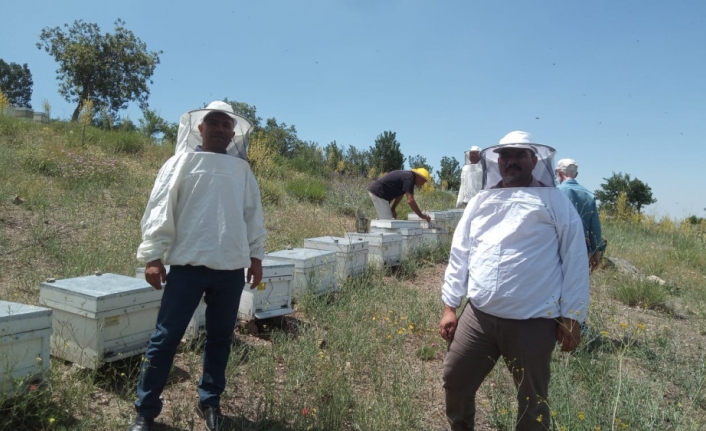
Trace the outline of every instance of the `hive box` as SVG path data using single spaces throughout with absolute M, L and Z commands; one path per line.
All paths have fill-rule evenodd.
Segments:
M 250 290 L 250 284 L 246 282 L 240 301 L 238 316 L 242 320 L 263 319 L 292 313 L 292 292 L 295 270 L 294 263 L 280 261 L 266 257 L 262 262 L 263 272 L 262 282 L 254 289 Z
M 460 208 L 462 209 L 450 209 L 446 211 L 449 215 L 449 222 L 447 228 L 451 231 L 455 229 L 459 222 L 465 210 L 465 209 Z
M 447 229 L 443 228 L 427 228 L 422 230 L 422 237 L 421 241 L 432 246 L 436 246 L 440 244 L 444 244 L 449 242 L 449 234 Z
M 49 366 L 52 309 L 4 301 L 0 301 L 0 399 L 10 397 L 24 390 L 28 383 L 42 379 Z
M 335 270 L 337 261 L 335 252 L 303 248 L 296 248 L 289 250 L 283 250 L 270 253 L 265 258 L 276 261 L 294 264 L 294 278 L 292 288 L 292 300 L 296 301 L 299 297 L 308 292 L 318 295 L 334 291 L 337 289 L 337 285 L 335 275 Z
M 368 263 L 383 266 L 397 266 L 401 264 L 403 237 L 400 233 L 345 233 L 345 237 L 353 241 L 364 241 L 368 243 Z
M 370 229 L 371 233 L 398 233 L 402 235 L 402 257 L 406 257 L 416 248 L 421 244 L 422 234 L 421 221 L 399 220 L 372 220 Z
M 143 353 L 150 336 L 154 329 L 163 290 L 156 290 L 145 281 L 131 277 L 107 273 L 100 275 L 94 275 L 41 283 L 39 304 L 52 309 L 52 324 L 51 351 L 52 355 L 88 368 L 96 369 L 103 363 Z
M 368 253 L 368 245 L 367 241 L 331 236 L 324 236 L 315 238 L 305 239 L 304 244 L 305 248 L 324 250 L 331 251 L 336 253 L 337 263 L 335 271 L 338 285 L 341 287 L 349 276 L 356 276 L 361 274 L 367 269 Z
M 432 211 L 426 213 L 431 219 L 430 223 L 420 219 L 416 214 L 412 213 L 408 214 L 408 220 L 421 222 L 421 228 L 443 228 L 448 229 L 451 218 L 451 214 L 446 211 Z

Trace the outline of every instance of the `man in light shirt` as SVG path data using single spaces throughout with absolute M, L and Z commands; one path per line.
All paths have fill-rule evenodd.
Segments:
M 142 220 L 143 241 L 137 251 L 137 259 L 146 263 L 145 278 L 156 289 L 164 290 L 155 330 L 150 339 L 145 355 L 137 387 L 136 418 L 129 431 L 149 431 L 162 408 L 161 394 L 166 384 L 176 351 L 194 311 L 203 297 L 206 303 L 206 337 L 203 356 L 203 374 L 198 386 L 198 413 L 204 417 L 207 429 L 211 431 L 221 428 L 223 417 L 220 411 L 220 398 L 226 384 L 225 374 L 241 295 L 247 277 L 251 290 L 261 282 L 266 232 L 258 186 L 247 162 L 237 155 L 246 153 L 235 142 L 236 130 L 252 130 L 249 121 L 235 114 L 230 104 L 215 101 L 205 109 L 192 111 L 183 115 L 176 152 L 160 169 Z M 164 265 L 171 265 L 168 275 Z
M 454 235 L 451 253 L 442 288 L 444 309 L 440 325 L 441 336 L 450 343 L 444 361 L 444 382 L 447 417 L 452 431 L 474 430 L 476 391 L 502 356 L 516 383 L 518 407 L 516 430 L 551 430 L 548 396 L 551 357 L 556 343 L 566 352 L 574 350 L 580 342 L 580 323 L 584 320 L 589 299 L 589 282 L 582 222 L 570 201 L 554 187 L 552 161 L 554 149 L 534 142 L 529 132 L 514 131 L 502 138 L 499 144 L 481 151 L 486 187 L 469 202 Z M 462 304 L 465 295 L 468 300 L 458 318 L 457 310 Z
M 600 263 L 604 248 L 602 241 L 602 234 L 598 211 L 594 195 L 588 190 L 577 182 L 576 178 L 578 175 L 578 165 L 576 161 L 572 159 L 567 158 L 559 160 L 557 164 L 556 173 L 559 184 L 558 189 L 565 193 L 569 199 L 574 205 L 580 216 L 583 224 L 588 252 L 590 270 L 593 271 Z

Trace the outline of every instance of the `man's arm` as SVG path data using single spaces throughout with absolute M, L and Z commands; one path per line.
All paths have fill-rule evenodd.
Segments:
M 391 206 L 391 212 L 394 220 L 395 219 L 397 218 L 396 209 L 397 205 L 398 205 L 402 198 L 402 195 L 396 197 L 393 202 Z
M 431 221 L 431 217 L 428 215 L 422 213 L 417 204 L 413 194 L 408 192 L 406 192 L 407 202 L 410 207 L 420 218 L 429 222 Z

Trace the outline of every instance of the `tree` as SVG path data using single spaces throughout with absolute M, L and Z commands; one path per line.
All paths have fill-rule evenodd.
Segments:
M 10 104 L 19 107 L 24 107 L 31 108 L 31 104 L 32 88 L 33 84 L 32 75 L 26 63 L 22 65 L 15 63 L 7 63 L 0 58 L 0 92 L 4 93 Z
M 301 146 L 301 142 L 297 136 L 295 125 L 289 126 L 285 123 L 277 123 L 276 118 L 271 118 L 266 120 L 266 125 L 253 133 L 253 137 L 265 142 L 268 147 L 276 154 L 286 157 L 292 157 L 299 146 Z
M 114 113 L 127 107 L 128 102 L 136 101 L 143 110 L 147 108 L 149 93 L 148 83 L 152 83 L 151 79 L 162 52 L 147 51 L 146 45 L 129 30 L 124 27 L 125 22 L 119 19 L 115 23 L 115 32 L 101 35 L 99 25 L 81 20 L 74 21 L 73 26 L 64 23 L 64 27 L 44 28 L 40 34 L 40 41 L 36 46 L 50 54 L 59 64 L 57 80 L 60 81 L 59 92 L 67 102 L 75 102 L 77 106 L 72 115 L 72 121 L 76 121 L 85 100 L 92 100 L 97 110 L 104 106 Z
M 400 144 L 396 139 L 396 132 L 385 131 L 376 138 L 374 146 L 370 150 L 373 162 L 375 167 L 379 173 L 388 172 L 395 170 L 403 169 L 404 165 L 404 157 L 400 150 Z
M 433 168 L 427 163 L 426 158 L 420 155 L 418 155 L 413 157 L 408 155 L 407 162 L 411 170 L 413 168 L 421 167 L 425 168 L 431 175 L 433 170 Z
M 368 151 L 363 151 L 359 150 L 354 146 L 349 146 L 345 154 L 344 161 L 346 166 L 353 175 L 366 177 L 371 167 L 371 153 Z
M 178 128 L 178 124 L 169 122 L 160 117 L 156 111 L 148 109 L 143 110 L 144 118 L 138 120 L 140 131 L 149 137 L 154 138 L 160 134 L 163 141 L 175 142 Z
M 653 198 L 651 188 L 645 183 L 636 178 L 631 179 L 629 174 L 614 173 L 610 178 L 604 178 L 606 183 L 601 184 L 601 189 L 595 191 L 594 195 L 599 201 L 599 207 L 612 212 L 615 208 L 619 196 L 621 192 L 625 193 L 628 205 L 639 214 L 643 206 L 655 203 L 657 200 Z
M 446 184 L 446 188 L 450 190 L 458 190 L 460 186 L 460 182 L 461 168 L 458 161 L 453 157 L 444 156 L 441 160 L 440 165 L 440 170 L 437 174 L 440 185 Z
M 338 146 L 336 141 L 333 141 L 323 148 L 323 153 L 325 160 L 326 168 L 331 172 L 343 172 L 345 166 L 343 162 L 344 158 L 344 153 L 342 148 Z

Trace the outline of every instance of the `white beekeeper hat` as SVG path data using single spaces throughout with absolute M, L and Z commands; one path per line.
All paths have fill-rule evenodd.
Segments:
M 482 149 L 478 146 L 473 146 L 470 148 L 470 152 L 480 152 L 481 150 Z
M 573 165 L 574 166 L 573 170 L 578 170 L 578 165 L 576 161 L 572 159 L 568 158 L 564 158 L 564 159 L 559 160 L 557 165 L 557 169 L 565 170 L 571 166 Z
M 536 152 L 534 145 L 537 145 L 530 133 L 522 131 L 514 131 L 507 134 L 502 138 L 500 140 L 497 148 L 492 151 L 496 152 L 496 153 L 500 151 L 504 148 L 514 148 L 529 149 Z

